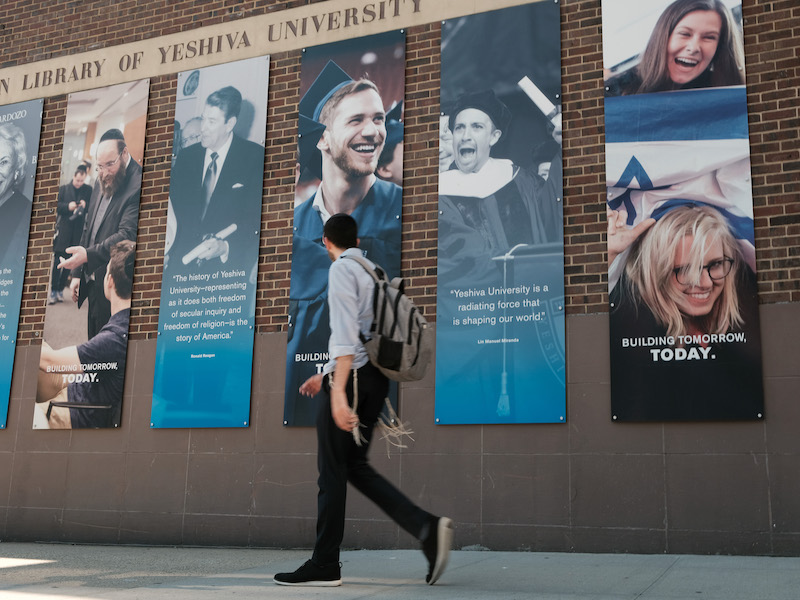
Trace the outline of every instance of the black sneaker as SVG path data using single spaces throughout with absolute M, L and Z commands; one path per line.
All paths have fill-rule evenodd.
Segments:
M 341 572 L 341 565 L 337 562 L 324 567 L 319 566 L 311 560 L 307 560 L 302 566 L 292 573 L 279 573 L 274 576 L 273 580 L 276 584 L 290 586 L 336 587 L 342 585 Z
M 433 585 L 439 578 L 444 571 L 448 561 L 453 538 L 453 523 L 451 519 L 445 517 L 441 517 L 434 520 L 431 524 L 431 529 L 429 534 L 422 544 L 422 550 L 429 563 L 429 570 L 425 580 L 429 585 Z

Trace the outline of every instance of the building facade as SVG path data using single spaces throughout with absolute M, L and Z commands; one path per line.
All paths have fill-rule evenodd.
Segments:
M 387 453 L 376 442 L 372 460 L 416 501 L 456 520 L 456 547 L 479 546 L 495 550 L 800 555 L 800 443 L 796 432 L 800 417 L 800 200 L 798 23 L 800 10 L 793 1 L 742 0 L 766 417 L 760 422 L 614 424 L 610 418 L 601 13 L 600 0 L 561 0 L 567 384 L 566 424 L 436 426 L 433 369 L 423 381 L 400 386 L 401 416 L 413 425 L 415 442 Z M 327 41 L 322 35 L 292 38 L 277 28 L 262 33 L 271 58 L 256 307 L 255 355 L 249 427 L 238 429 L 151 429 L 150 417 L 173 136 L 176 72 L 184 68 L 174 40 L 216 27 L 233 31 L 248 18 L 278 24 L 306 9 L 317 14 L 355 9 L 357 2 L 289 0 L 181 2 L 33 2 L 13 0 L 0 8 L 0 37 L 4 46 L 0 75 L 42 72 L 37 63 L 81 57 L 125 44 L 153 44 L 163 48 L 154 65 L 141 67 L 150 79 L 136 263 L 122 423 L 119 429 L 35 432 L 30 426 L 47 292 L 67 93 L 52 95 L 48 88 L 24 91 L 45 98 L 30 235 L 7 428 L 0 431 L 0 540 L 295 547 L 313 543 L 316 514 L 316 439 L 312 428 L 284 428 L 282 418 L 302 45 Z M 372 6 L 407 10 L 403 217 L 402 273 L 429 321 L 435 322 L 437 206 L 441 21 L 414 22 L 414 7 L 434 0 L 372 2 Z M 354 492 L 349 506 L 345 546 L 373 548 L 412 547 L 415 541 Z M 493 0 L 464 3 L 463 13 L 495 9 Z M 218 63 L 214 52 L 191 59 Z

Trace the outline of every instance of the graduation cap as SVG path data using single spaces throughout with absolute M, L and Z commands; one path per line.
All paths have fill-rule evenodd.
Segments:
M 505 104 L 498 99 L 494 91 L 489 89 L 473 92 L 466 92 L 458 97 L 449 115 L 449 127 L 453 132 L 455 119 L 459 113 L 466 109 L 471 108 L 476 109 L 488 115 L 497 129 L 501 130 L 503 136 L 506 132 L 513 116 Z
M 316 146 L 326 126 L 318 121 L 323 108 L 333 94 L 347 84 L 353 81 L 351 77 L 338 66 L 334 61 L 330 60 L 319 74 L 299 103 L 299 154 L 298 161 L 303 169 L 307 169 L 318 178 L 322 178 L 321 155 Z

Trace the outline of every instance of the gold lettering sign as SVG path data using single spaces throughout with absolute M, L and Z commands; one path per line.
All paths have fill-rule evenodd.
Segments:
M 161 37 L 8 68 L 0 70 L 0 105 L 68 93 L 217 64 L 363 36 L 511 6 L 551 0 L 376 0 L 360 2 L 356 0 L 332 0 L 326 2 L 248 18 Z

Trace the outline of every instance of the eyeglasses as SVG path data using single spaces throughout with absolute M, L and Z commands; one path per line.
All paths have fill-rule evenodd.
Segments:
M 723 279 L 730 273 L 734 260 L 727 257 L 713 261 L 701 267 L 700 271 L 706 270 L 711 280 L 715 281 Z M 682 285 L 692 285 L 695 281 L 694 275 L 687 266 L 673 268 L 673 272 L 678 283 Z
M 99 172 L 106 170 L 108 170 L 114 166 L 120 160 L 122 152 L 120 152 L 115 160 L 104 164 L 97 164 L 96 170 Z

